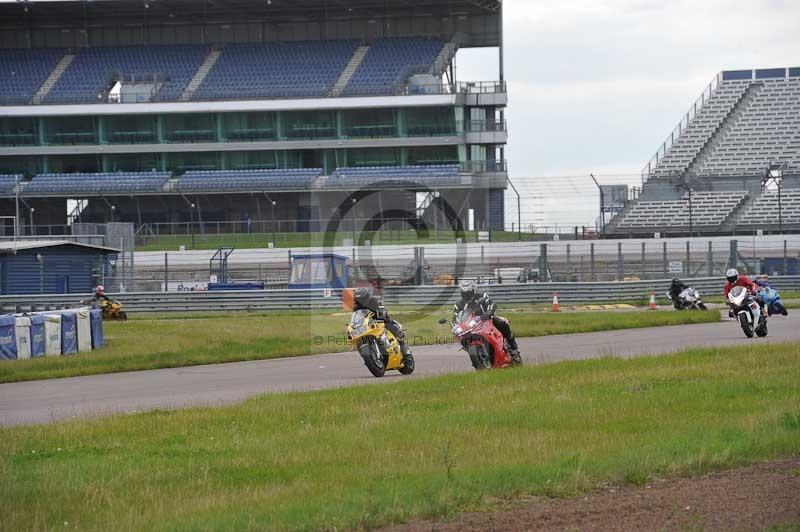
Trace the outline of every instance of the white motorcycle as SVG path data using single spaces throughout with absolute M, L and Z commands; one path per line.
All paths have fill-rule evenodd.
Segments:
M 755 334 L 759 337 L 764 337 L 768 335 L 767 320 L 767 316 L 762 311 L 761 305 L 750 291 L 744 287 L 740 286 L 735 286 L 730 291 L 727 298 L 733 313 L 740 325 L 744 333 L 748 338 L 752 338 Z
M 676 301 L 674 301 L 670 293 L 666 294 L 673 302 L 677 310 L 707 310 L 707 307 L 702 300 L 699 293 L 696 289 L 689 287 L 680 292 Z

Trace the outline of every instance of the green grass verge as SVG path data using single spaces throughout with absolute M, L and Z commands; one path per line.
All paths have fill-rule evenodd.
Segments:
M 272 233 L 237 233 L 239 234 L 173 235 L 162 235 L 137 242 L 136 251 L 177 251 L 182 244 L 188 249 L 216 249 L 220 247 L 234 247 L 239 249 L 266 248 L 273 237 Z M 357 235 L 360 244 L 364 245 L 368 239 L 372 245 L 380 245 L 454 243 L 459 235 L 452 231 L 439 230 L 438 239 L 435 230 L 426 230 L 418 232 L 413 230 L 405 230 L 399 231 L 384 230 L 373 233 L 360 231 Z M 319 247 L 325 245 L 325 232 L 313 233 L 276 233 L 274 237 L 275 247 L 289 248 Z M 530 233 L 521 234 L 502 231 L 491 231 L 491 240 L 497 242 L 509 242 L 521 240 L 530 241 L 538 236 Z M 338 246 L 343 245 L 343 239 L 352 239 L 352 233 L 346 230 L 340 230 L 334 236 L 332 244 Z M 477 242 L 477 232 L 464 231 L 463 242 Z
M 349 314 L 341 312 L 332 314 L 306 313 L 235 314 L 194 316 L 138 317 L 125 323 L 109 322 L 105 324 L 106 346 L 99 350 L 78 355 L 0 362 L 0 382 L 44 379 L 117 372 L 285 357 L 346 351 L 350 349 L 343 340 Z M 607 313 L 602 312 L 553 314 L 528 312 L 508 313 L 518 337 L 719 321 L 719 313 L 681 313 L 647 312 Z M 409 340 L 414 345 L 434 344 L 450 338 L 449 328 L 437 324 L 438 315 L 448 315 L 443 311 L 435 314 L 416 312 L 397 312 L 396 316 L 405 326 Z
M 487 509 L 497 497 L 574 495 L 605 484 L 642 484 L 655 477 L 700 473 L 800 453 L 800 344 L 760 345 L 750 342 L 735 348 L 694 350 L 671 356 L 579 361 L 501 371 L 463 374 L 319 392 L 265 395 L 231 407 L 140 413 L 58 424 L 0 430 L 0 507 L 4 530 L 78 529 L 83 530 L 344 530 L 368 528 L 418 517 L 447 517 L 460 510 Z

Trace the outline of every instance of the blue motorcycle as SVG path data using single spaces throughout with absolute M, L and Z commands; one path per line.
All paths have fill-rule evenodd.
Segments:
M 767 307 L 768 315 L 779 314 L 786 316 L 788 313 L 786 309 L 781 302 L 779 293 L 772 286 L 765 284 L 757 283 L 762 287 L 758 294 L 758 299 Z

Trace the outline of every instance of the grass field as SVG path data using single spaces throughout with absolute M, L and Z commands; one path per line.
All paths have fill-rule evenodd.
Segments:
M 677 355 L 627 360 L 611 358 L 442 377 L 310 393 L 265 395 L 231 407 L 141 413 L 51 425 L 0 430 L 0 528 L 7 530 L 79 529 L 84 530 L 343 530 L 368 528 L 418 517 L 446 517 L 459 510 L 492 508 L 496 499 L 526 495 L 569 496 L 607 484 L 643 484 L 655 477 L 700 473 L 800 453 L 800 343 L 689 351 Z
M 269 242 L 273 240 L 273 233 L 252 233 L 218 234 L 210 233 L 203 235 L 199 234 L 189 235 L 161 235 L 137 242 L 136 251 L 177 251 L 182 244 L 188 249 L 216 249 L 220 247 L 234 247 L 238 249 L 267 248 Z M 434 230 L 418 232 L 413 230 L 393 231 L 386 230 L 378 232 L 359 232 L 356 236 L 362 246 L 368 239 L 372 245 L 380 245 L 454 243 L 459 236 L 453 231 L 440 230 L 438 236 Z M 325 245 L 324 233 L 294 233 L 275 233 L 274 241 L 275 247 L 286 248 L 319 247 Z M 507 242 L 521 240 L 533 240 L 538 236 L 531 233 L 518 233 L 502 231 L 491 231 L 492 242 Z M 341 229 L 329 244 L 339 246 L 343 245 L 343 239 L 352 239 L 352 233 Z M 462 242 L 477 242 L 477 232 L 464 231 Z
M 342 342 L 349 314 L 292 313 L 206 315 L 138 317 L 125 323 L 109 322 L 105 324 L 106 345 L 102 350 L 71 356 L 41 358 L 0 363 L 0 382 L 20 381 L 138 370 L 273 358 L 345 351 L 351 349 Z M 698 313 L 641 312 L 618 313 L 596 312 L 555 314 L 527 312 L 508 313 L 517 336 L 533 336 L 718 321 L 718 312 Z M 396 316 L 404 325 L 411 344 L 434 343 L 450 336 L 449 328 L 438 325 L 437 318 L 448 314 L 444 311 L 434 315 L 420 312 L 398 312 Z

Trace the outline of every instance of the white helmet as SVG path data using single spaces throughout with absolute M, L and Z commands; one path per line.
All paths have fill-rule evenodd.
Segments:
M 477 288 L 477 284 L 473 281 L 469 280 L 463 280 L 460 284 L 460 290 L 461 296 L 463 301 L 469 301 L 473 299 L 476 293 Z
M 738 279 L 739 273 L 737 269 L 735 268 L 731 268 L 727 270 L 725 275 L 728 282 L 733 283 L 731 284 L 735 283 Z

